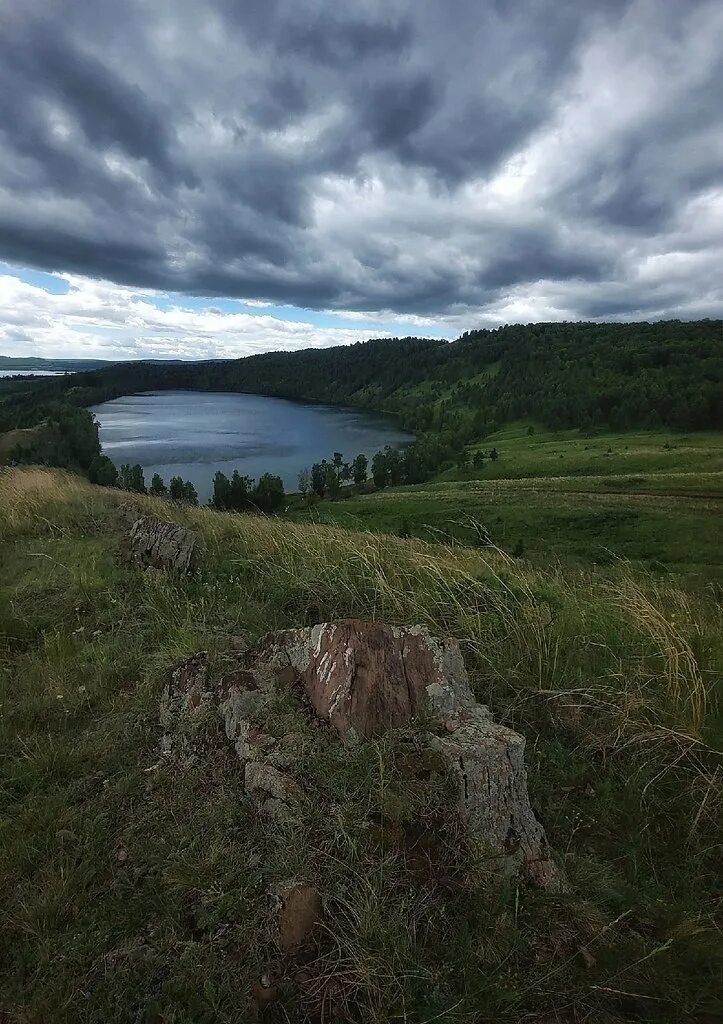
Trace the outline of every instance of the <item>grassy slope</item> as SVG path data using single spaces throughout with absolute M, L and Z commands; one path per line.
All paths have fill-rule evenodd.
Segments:
M 577 572 L 541 571 L 489 550 L 454 549 L 371 534 L 178 508 L 147 497 L 141 505 L 200 528 L 207 546 L 207 565 L 199 577 L 178 581 L 125 566 L 118 558 L 128 497 L 50 470 L 14 470 L 0 475 L 0 656 L 3 917 L 0 1007 L 9 1021 L 233 1022 L 259 1019 L 248 993 L 266 968 L 282 978 L 281 999 L 261 1015 L 267 1021 L 318 1019 L 323 994 L 343 1007 L 342 1019 L 368 1021 L 714 1021 L 716 996 L 715 847 L 719 797 L 711 687 L 723 660 L 721 609 L 713 601 L 622 571 L 614 582 Z M 552 897 L 491 879 L 449 814 L 444 780 L 410 778 L 404 736 L 392 737 L 349 754 L 328 738 L 308 740 L 308 722 L 290 700 L 270 727 L 299 732 L 301 776 L 326 789 L 325 805 L 307 807 L 301 824 L 290 832 L 261 823 L 239 798 L 237 765 L 221 755 L 186 776 L 158 763 L 158 700 L 169 666 L 179 657 L 207 648 L 216 672 L 233 638 L 346 614 L 426 624 L 459 637 L 478 692 L 499 718 L 527 733 L 532 797 L 573 884 L 571 895 Z M 270 887 L 292 876 L 310 877 L 323 891 L 327 926 L 308 962 L 280 961 L 269 938 Z
M 720 517 L 723 504 L 723 436 L 719 433 L 696 433 L 685 436 L 651 432 L 583 437 L 576 431 L 527 435 L 526 424 L 492 434 L 481 446 L 485 452 L 496 446 L 500 456 L 496 463 L 486 459 L 483 470 L 453 470 L 435 481 L 414 486 L 386 489 L 377 493 L 292 511 L 293 518 L 335 523 L 358 529 L 401 530 L 428 539 L 456 538 L 467 544 L 476 540 L 475 522 L 483 526 L 493 543 L 510 552 L 521 542 L 527 557 L 543 565 L 555 558 L 581 565 L 612 563 L 621 558 L 638 562 L 652 570 L 696 575 L 700 580 L 723 579 L 723 552 L 720 540 Z
M 20 428 L 0 433 L 0 459 L 5 458 L 12 449 L 18 446 L 24 447 L 28 447 L 37 441 L 43 427 L 33 427 L 31 428 Z

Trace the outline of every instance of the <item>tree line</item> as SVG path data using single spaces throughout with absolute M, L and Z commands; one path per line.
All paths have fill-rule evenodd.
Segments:
M 462 454 L 466 444 L 480 440 L 510 422 L 530 418 L 552 429 L 613 430 L 666 428 L 692 430 L 723 428 L 723 320 L 645 323 L 552 323 L 517 325 L 467 332 L 452 343 L 420 338 L 376 339 L 336 348 L 258 354 L 244 359 L 195 363 L 124 363 L 60 377 L 0 379 L 0 432 L 26 427 L 37 428 L 33 440 L 25 440 L 6 459 L 67 466 L 100 478 L 113 474 L 100 452 L 95 423 L 86 406 L 125 394 L 169 388 L 246 392 L 362 408 L 394 415 L 400 424 L 418 435 L 416 444 L 403 450 L 401 469 L 390 460 L 386 478 L 419 483 Z M 320 464 L 316 482 L 330 495 L 346 478 Z
M 258 481 L 242 475 L 236 469 L 230 478 L 220 471 L 216 472 L 213 479 L 213 493 L 208 505 L 220 510 L 239 511 L 255 511 L 270 513 L 277 511 L 285 500 L 283 483 L 279 477 L 268 473 L 263 474 Z M 167 486 L 160 474 L 154 473 L 149 487 L 146 486 L 142 465 L 124 464 L 119 470 L 110 462 L 111 472 L 104 463 L 101 473 L 91 471 L 89 475 L 92 482 L 108 486 L 115 486 L 136 493 L 168 498 L 191 505 L 198 505 L 198 495 L 195 487 L 191 481 L 185 481 L 179 476 L 172 476 Z
M 234 360 L 193 363 L 125 363 L 59 378 L 44 378 L 15 387 L 30 388 L 34 396 L 86 405 L 133 392 L 167 388 L 250 392 L 293 399 L 355 406 L 393 414 L 414 433 L 434 433 L 475 440 L 513 420 L 531 418 L 553 428 L 626 428 L 719 429 L 723 426 L 723 320 L 629 323 L 546 323 L 508 326 L 467 332 L 452 342 L 418 338 L 376 339 L 328 349 L 265 353 Z

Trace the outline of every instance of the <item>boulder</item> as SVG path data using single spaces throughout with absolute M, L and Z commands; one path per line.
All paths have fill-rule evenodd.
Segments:
M 423 709 L 433 708 L 442 714 L 473 700 L 459 646 L 455 641 L 432 638 L 422 626 L 404 628 L 359 620 L 342 620 L 272 634 L 250 655 L 257 671 L 276 673 L 277 677 L 298 680 L 316 715 L 331 724 L 346 742 L 353 743 L 409 723 Z
M 434 637 L 422 625 L 405 628 L 356 620 L 345 620 L 271 634 L 244 657 L 261 678 L 271 675 L 284 683 L 294 683 L 302 689 L 316 715 L 333 726 L 345 743 L 353 743 L 411 723 L 422 711 L 432 727 L 428 743 L 441 757 L 458 784 L 458 808 L 470 829 L 508 869 L 519 869 L 527 880 L 550 889 L 562 886 L 562 876 L 551 855 L 544 830 L 530 806 L 524 757 L 525 740 L 521 735 L 494 722 L 487 707 L 475 701 L 458 642 Z
M 201 546 L 198 534 L 178 524 L 164 521 L 154 517 L 143 516 L 133 521 L 128 534 L 128 547 L 131 560 L 138 565 L 149 566 L 178 573 L 187 573 L 198 567 L 201 561 Z
M 552 857 L 542 825 L 535 816 L 529 801 L 524 755 L 525 741 L 521 735 L 494 722 L 485 706 L 479 705 L 463 712 L 451 731 L 447 721 L 447 735 L 432 735 L 430 745 L 439 753 L 458 782 L 458 807 L 471 832 L 483 839 L 495 858 L 500 858 L 506 871 L 519 869 L 526 880 L 542 887 L 556 889 L 562 886 L 562 877 Z
M 270 634 L 254 648 L 235 655 L 232 668 L 211 692 L 207 683 L 205 654 L 183 663 L 174 670 L 161 707 L 165 746 L 177 745 L 189 721 L 212 705 L 222 717 L 226 735 L 242 764 L 245 793 L 268 819 L 283 823 L 295 822 L 303 793 L 293 775 L 299 743 L 292 737 L 275 738 L 266 731 L 270 725 L 269 699 L 279 686 L 296 688 L 304 695 L 316 717 L 329 724 L 346 744 L 357 743 L 391 729 L 408 726 L 418 717 L 426 741 L 456 781 L 458 810 L 470 829 L 505 870 L 518 870 L 528 881 L 552 889 L 564 886 L 563 876 L 553 860 L 544 831 L 530 805 L 524 759 L 525 740 L 521 735 L 494 722 L 487 707 L 476 702 L 457 641 L 435 638 L 422 626 L 400 627 L 357 620 L 344 620 Z

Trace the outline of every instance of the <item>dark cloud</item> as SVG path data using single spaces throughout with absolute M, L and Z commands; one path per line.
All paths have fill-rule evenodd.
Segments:
M 678 251 L 720 258 L 710 225 L 723 216 L 723 138 L 719 98 L 723 89 L 723 12 L 714 0 L 612 0 L 583 4 L 567 0 L 429 0 L 357 0 L 353 2 L 237 0 L 126 0 L 24 0 L 0 15 L 0 257 L 44 269 L 69 271 L 129 285 L 288 303 L 306 307 L 438 315 L 523 308 L 547 281 L 558 310 L 571 315 L 621 315 L 696 306 L 700 261 L 688 280 L 663 289 L 655 258 Z M 705 285 L 711 312 L 719 312 L 720 288 Z

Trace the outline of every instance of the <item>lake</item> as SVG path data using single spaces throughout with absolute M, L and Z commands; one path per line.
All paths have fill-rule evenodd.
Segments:
M 63 371 L 56 371 L 29 369 L 22 369 L 15 368 L 11 369 L 0 369 L 0 377 L 33 376 L 51 376 L 58 375 Z
M 148 486 L 154 473 L 159 473 L 167 484 L 173 475 L 193 482 L 202 503 L 211 496 L 213 474 L 219 469 L 229 477 L 234 470 L 257 479 L 264 471 L 280 476 L 287 491 L 297 490 L 298 471 L 340 450 L 348 462 L 361 452 L 370 457 L 386 445 L 400 445 L 413 441 L 413 436 L 399 429 L 387 418 L 365 412 L 329 406 L 307 405 L 275 398 L 247 394 L 186 391 L 161 391 L 123 397 L 94 406 L 91 411 L 96 415 L 103 452 L 117 465 L 140 463 Z

